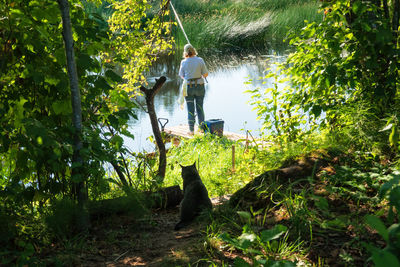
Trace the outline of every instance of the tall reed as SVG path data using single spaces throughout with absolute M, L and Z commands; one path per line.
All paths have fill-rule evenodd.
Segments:
M 305 25 L 305 20 L 310 21 L 318 21 L 322 20 L 322 14 L 318 12 L 318 2 L 310 0 L 283 0 L 279 1 L 273 0 L 258 1 L 254 0 L 242 0 L 196 1 L 182 0 L 174 4 L 177 10 L 189 39 L 193 45 L 199 48 L 207 48 L 222 49 L 226 48 L 243 49 L 268 47 L 273 43 L 282 41 L 290 30 L 298 30 Z M 177 28 L 174 32 L 177 40 L 178 46 L 183 46 L 186 42 L 181 30 Z

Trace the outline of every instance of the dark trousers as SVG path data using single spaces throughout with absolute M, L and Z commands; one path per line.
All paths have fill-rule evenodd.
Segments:
M 195 118 L 195 114 L 197 114 L 198 120 L 199 125 L 202 125 L 204 121 L 204 115 L 203 102 L 205 94 L 205 89 L 204 84 L 199 84 L 195 85 L 188 85 L 187 90 L 187 95 L 185 98 L 187 104 L 188 116 L 189 129 L 192 133 L 194 130 Z

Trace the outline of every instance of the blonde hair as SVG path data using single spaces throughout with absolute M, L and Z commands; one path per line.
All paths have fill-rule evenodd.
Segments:
M 186 58 L 186 57 L 190 57 L 198 54 L 197 53 L 197 52 L 195 48 L 190 44 L 186 44 L 184 47 L 183 57 Z

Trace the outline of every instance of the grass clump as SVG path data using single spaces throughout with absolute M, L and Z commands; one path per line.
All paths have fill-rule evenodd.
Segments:
M 179 164 L 184 166 L 192 164 L 195 162 L 203 182 L 207 188 L 210 196 L 214 197 L 232 193 L 242 187 L 256 175 L 264 170 L 265 167 L 261 158 L 257 158 L 255 149 L 253 148 L 246 150 L 243 144 L 234 142 L 227 139 L 210 135 L 196 136 L 192 139 L 182 141 L 179 147 L 174 147 L 169 150 L 168 155 L 168 159 L 170 163 L 164 182 L 167 185 L 173 185 L 182 184 L 181 171 Z M 232 146 L 235 146 L 235 170 L 232 169 Z

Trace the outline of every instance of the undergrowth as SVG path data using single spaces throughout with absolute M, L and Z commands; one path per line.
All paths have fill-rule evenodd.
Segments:
M 198 252 L 209 266 L 279 266 L 328 266 L 335 264 L 346 266 L 358 266 L 372 263 L 382 267 L 382 262 L 392 262 L 388 266 L 397 266 L 400 240 L 399 211 L 400 174 L 392 164 L 370 153 L 348 153 L 344 142 L 336 142 L 327 134 L 317 134 L 313 136 L 306 136 L 300 141 L 275 143 L 261 149 L 211 135 L 197 135 L 189 140 L 182 140 L 179 146 L 170 148 L 168 154 L 168 168 L 163 186 L 182 185 L 180 165 L 188 165 L 196 162 L 201 177 L 209 192 L 210 198 L 232 194 L 261 174 L 279 168 L 289 166 L 300 158 L 321 156 L 326 164 L 320 169 L 298 180 L 285 182 L 269 177 L 262 186 L 255 188 L 257 199 L 244 205 L 235 206 L 227 202 L 214 207 L 213 213 L 199 218 L 202 230 L 203 245 L 199 247 Z M 47 263 L 74 264 L 82 261 L 73 259 L 85 249 L 96 250 L 96 242 L 83 235 L 67 235 L 69 231 L 66 227 L 73 225 L 73 214 L 75 210 L 67 201 L 49 208 L 46 221 L 40 218 L 34 219 L 44 225 L 23 229 L 32 237 L 42 236 L 40 240 L 17 237 L 19 250 L 4 250 L 2 263 L 16 262 L 26 264 L 43 262 L 39 255 L 57 251 L 55 255 L 47 259 Z M 110 206 L 111 210 L 100 221 L 95 220 L 93 229 L 100 232 L 104 220 L 110 224 L 105 237 L 117 250 L 125 241 L 120 239 L 126 232 L 136 229 L 152 229 L 152 219 L 131 220 L 138 215 L 137 210 L 130 216 L 129 223 L 123 230 L 112 228 L 112 220 L 119 217 L 111 211 L 117 208 Z M 139 168 L 133 169 L 132 179 L 151 180 L 152 168 L 156 168 L 157 163 L 147 164 L 147 174 L 135 178 L 133 174 L 146 170 Z M 13 219 L 0 217 L 3 227 L 13 231 L 10 227 Z M 57 244 L 52 248 L 36 248 L 41 244 Z M 232 146 L 235 146 L 235 169 L 232 165 Z M 39 227 L 51 232 L 35 234 Z M 181 263 L 193 263 L 189 257 Z M 9 237 L 2 235 L 5 242 Z
M 181 169 L 179 165 L 190 165 L 195 162 L 203 182 L 206 186 L 211 197 L 216 197 L 233 193 L 242 187 L 256 176 L 268 170 L 280 167 L 284 162 L 301 154 L 308 153 L 315 149 L 321 145 L 321 138 L 317 137 L 310 137 L 296 143 L 285 144 L 285 146 L 279 145 L 269 145 L 268 149 L 262 149 L 251 143 L 247 147 L 244 140 L 235 142 L 213 135 L 197 135 L 192 139 L 182 140 L 178 147 L 172 147 L 168 152 L 168 165 L 166 175 L 164 182 L 164 186 L 168 186 L 182 184 L 182 180 L 180 174 Z M 232 163 L 232 149 L 233 145 L 235 150 L 234 163 L 234 170 Z
M 302 265 L 327 266 L 334 264 L 345 266 L 358 266 L 373 263 L 377 266 L 399 266 L 399 256 L 400 233 L 398 209 L 398 200 L 400 195 L 399 174 L 393 165 L 381 162 L 369 153 L 348 154 L 337 144 L 327 146 L 322 143 L 330 138 L 320 138 L 319 149 L 315 151 L 316 144 L 304 149 L 297 145 L 290 145 L 285 148 L 273 146 L 268 150 L 270 158 L 278 155 L 277 161 L 286 165 L 299 156 L 322 154 L 327 164 L 314 174 L 288 184 L 273 179 L 265 181 L 264 186 L 255 189 L 258 196 L 254 203 L 239 206 L 223 205 L 216 208 L 211 221 L 206 230 L 207 253 L 214 265 L 255 266 L 272 266 L 279 263 L 288 266 Z M 290 153 L 283 156 L 276 152 L 280 149 Z M 259 202 L 263 203 L 261 208 Z

